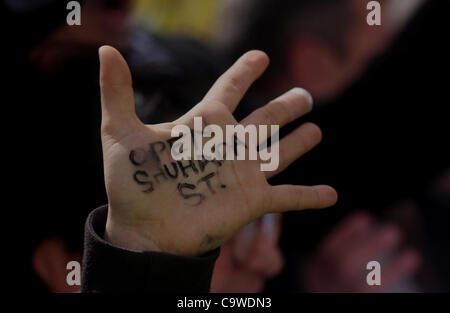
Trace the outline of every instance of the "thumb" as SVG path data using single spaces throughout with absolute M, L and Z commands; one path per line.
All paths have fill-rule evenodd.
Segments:
M 134 104 L 134 98 L 131 75 L 129 68 L 125 60 L 120 53 L 115 48 L 108 46 L 103 46 L 99 48 L 100 70 L 100 84 L 101 94 L 102 116 L 102 131 L 119 136 L 125 135 L 129 132 L 140 122 L 136 116 Z

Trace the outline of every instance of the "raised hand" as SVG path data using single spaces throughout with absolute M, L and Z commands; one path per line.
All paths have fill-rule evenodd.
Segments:
M 118 51 L 111 47 L 105 46 L 99 49 L 100 63 L 100 77 L 102 112 L 102 138 L 105 178 L 109 207 L 105 239 L 118 246 L 128 249 L 162 251 L 187 256 L 197 256 L 218 247 L 245 225 L 267 213 L 327 207 L 333 205 L 337 199 L 336 191 L 328 186 L 315 186 L 311 187 L 290 185 L 270 186 L 266 180 L 281 171 L 300 156 L 318 144 L 321 139 L 320 129 L 314 124 L 308 123 L 299 127 L 279 142 L 279 168 L 272 172 L 261 172 L 259 160 L 227 160 L 223 161 L 189 160 L 175 161 L 170 153 L 173 142 L 171 131 L 175 125 L 184 124 L 192 128 L 194 117 L 202 117 L 205 124 L 216 124 L 221 126 L 238 124 L 232 114 L 249 87 L 264 71 L 268 65 L 268 57 L 262 52 L 252 51 L 245 54 L 226 72 L 216 82 L 200 103 L 174 122 L 154 125 L 145 125 L 136 117 L 130 71 L 125 61 Z M 283 125 L 311 111 L 312 102 L 308 93 L 298 88 L 290 91 L 257 110 L 240 122 L 244 125 L 252 124 Z
M 364 212 L 357 212 L 347 217 L 341 222 L 329 233 L 301 269 L 303 279 L 301 283 L 307 292 L 392 292 L 398 290 L 405 292 L 416 292 L 416 288 L 410 279 L 416 275 L 421 266 L 421 256 L 415 248 L 405 246 L 404 234 L 399 227 L 392 224 L 377 222 L 374 217 Z M 378 261 L 381 265 L 381 285 L 367 285 L 366 278 L 368 271 L 366 265 L 371 261 Z

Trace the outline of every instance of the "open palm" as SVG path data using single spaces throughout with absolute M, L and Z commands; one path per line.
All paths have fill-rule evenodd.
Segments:
M 202 117 L 204 123 L 224 126 L 238 124 L 232 114 L 249 87 L 264 71 L 268 65 L 268 57 L 258 50 L 246 53 L 225 73 L 220 77 L 200 103 L 174 122 L 146 126 L 136 117 L 130 71 L 126 63 L 118 51 L 111 47 L 105 46 L 99 50 L 101 64 L 100 77 L 102 100 L 102 137 L 105 178 L 109 207 L 105 238 L 114 244 L 128 249 L 162 251 L 188 256 L 197 256 L 218 247 L 237 232 L 243 226 L 267 213 L 327 207 L 336 203 L 337 194 L 330 186 L 315 186 L 311 187 L 290 185 L 270 186 L 266 180 L 281 171 L 300 156 L 318 144 L 321 138 L 320 129 L 314 124 L 306 123 L 295 130 L 279 142 L 279 168 L 272 172 L 261 172 L 259 160 L 229 160 L 223 161 L 189 160 L 177 161 L 172 158 L 170 148 L 174 141 L 170 133 L 175 125 L 183 124 L 193 128 L 194 117 Z M 249 115 L 240 124 L 284 125 L 310 111 L 312 106 L 309 94 L 298 88 L 286 93 Z

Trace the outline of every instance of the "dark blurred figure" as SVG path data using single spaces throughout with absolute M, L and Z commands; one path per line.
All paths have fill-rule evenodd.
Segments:
M 369 256 L 380 261 L 382 269 L 389 272 L 389 266 L 405 258 L 398 250 L 411 251 L 408 262 L 412 265 L 407 277 L 400 276 L 383 291 L 399 290 L 403 291 L 419 290 L 450 290 L 449 251 L 450 237 L 448 191 L 437 187 L 436 182 L 450 164 L 448 147 L 450 128 L 447 111 L 448 57 L 448 1 L 424 1 L 403 28 L 393 29 L 387 16 L 390 1 L 380 1 L 382 9 L 382 26 L 370 26 L 366 24 L 367 1 L 346 0 L 292 1 L 278 1 L 266 0 L 257 2 L 249 24 L 234 55 L 249 49 L 263 49 L 271 58 L 271 67 L 253 91 L 254 97 L 247 101 L 252 105 L 261 104 L 282 90 L 297 86 L 310 90 L 316 100 L 315 111 L 305 119 L 317 123 L 323 130 L 323 142 L 300 162 L 294 163 L 289 170 L 272 180 L 274 184 L 290 179 L 292 183 L 313 184 L 324 182 L 335 187 L 339 194 L 338 206 L 324 211 L 289 213 L 284 221 L 281 245 L 287 260 L 285 272 L 267 288 L 272 291 L 301 290 L 328 291 L 360 291 L 342 280 L 340 288 L 333 276 L 327 276 L 330 286 L 318 275 L 315 282 L 312 273 L 295 274 L 299 269 L 308 268 L 318 274 L 318 263 L 322 263 L 322 272 L 331 267 L 338 275 L 365 270 L 365 258 L 350 261 L 351 253 Z M 384 248 L 391 257 L 385 258 L 371 252 L 371 246 L 362 239 L 349 250 L 350 241 L 336 252 L 329 254 L 326 263 L 320 253 L 337 234 L 329 231 L 346 216 L 362 209 L 366 210 L 376 225 L 394 224 L 402 240 Z M 376 232 L 379 226 L 361 230 L 367 233 Z M 382 245 L 382 235 L 375 235 L 375 243 Z M 341 266 L 347 259 L 352 265 L 350 269 Z M 413 283 L 404 283 L 411 278 Z
M 21 290 L 47 290 L 61 292 L 78 290 L 78 286 L 68 286 L 65 279 L 67 274 L 66 265 L 69 261 L 81 261 L 84 222 L 88 213 L 97 206 L 107 203 L 104 187 L 100 138 L 100 100 L 98 80 L 98 48 L 105 44 L 113 45 L 122 51 L 132 70 L 135 90 L 137 113 L 145 123 L 168 121 L 197 103 L 217 77 L 217 65 L 209 51 L 191 40 L 178 38 L 162 38 L 145 33 L 132 23 L 130 16 L 131 0 L 103 0 L 81 1 L 81 26 L 70 26 L 66 24 L 66 1 L 6 1 L 2 3 L 6 10 L 6 20 L 11 30 L 6 41 L 9 53 L 10 79 L 6 92 L 11 103 L 12 115 L 24 129 L 23 136 L 17 129 L 13 150 L 23 152 L 14 154 L 15 162 L 24 165 L 17 177 L 20 207 L 14 220 L 21 221 L 21 230 L 14 243 L 17 255 L 13 280 Z
M 70 261 L 81 262 L 84 222 L 88 212 L 107 201 L 104 187 L 100 138 L 100 99 L 98 83 L 98 48 L 105 44 L 113 45 L 121 50 L 131 68 L 137 113 L 143 122 L 152 123 L 173 120 L 198 102 L 221 72 L 221 64 L 209 50 L 188 39 L 160 37 L 146 33 L 133 24 L 129 15 L 130 1 L 97 0 L 82 2 L 81 26 L 69 26 L 65 24 L 65 3 L 59 1 L 7 2 L 9 21 L 14 27 L 11 42 L 15 42 L 11 57 L 13 79 L 9 92 L 22 123 L 26 124 L 28 143 L 17 141 L 18 151 L 22 151 L 25 143 L 25 158 L 32 154 L 32 169 L 22 174 L 26 176 L 33 175 L 27 198 L 23 200 L 17 219 L 22 221 L 23 232 L 15 244 L 18 254 L 13 280 L 19 288 L 34 291 L 70 292 L 79 290 L 79 286 L 69 286 L 66 282 L 67 271 L 66 264 Z M 212 292 L 258 292 L 262 290 L 267 279 L 280 272 L 283 260 L 278 244 L 281 220 L 280 215 L 269 215 L 243 230 L 222 247 L 222 252 L 215 268 L 211 288 Z
M 447 2 L 429 1 L 412 20 L 403 32 L 395 37 L 383 28 L 369 28 L 365 22 L 365 2 L 353 0 L 281 1 L 261 0 L 236 54 L 255 47 L 268 52 L 272 60 L 271 68 L 246 100 L 251 105 L 261 105 L 274 94 L 297 85 L 310 89 L 316 99 L 316 111 L 307 118 L 322 126 L 325 140 L 317 149 L 292 166 L 282 179 L 309 184 L 326 181 L 339 189 L 340 199 L 337 207 L 321 212 L 288 214 L 285 220 L 281 242 L 288 264 L 283 274 L 269 286 L 268 290 L 345 291 L 362 291 L 351 281 L 332 276 L 326 281 L 321 278 L 321 264 L 337 264 L 335 272 L 352 273 L 345 266 L 349 257 L 342 242 L 337 244 L 341 253 L 324 253 L 341 231 L 328 231 L 353 211 L 363 208 L 368 211 L 369 226 L 359 230 L 369 238 L 354 243 L 362 262 L 380 253 L 388 255 L 390 264 L 395 264 L 410 250 L 408 275 L 415 273 L 420 264 L 431 264 L 431 273 L 425 276 L 436 278 L 421 288 L 449 289 L 448 254 L 448 175 L 443 177 L 443 171 L 449 164 L 445 144 L 448 140 L 448 123 L 444 110 L 446 81 L 437 76 L 448 72 L 447 49 L 444 44 L 448 7 Z M 65 25 L 66 9 L 59 1 L 4 1 L 7 24 L 12 30 L 6 40 L 11 54 L 11 88 L 7 90 L 13 104 L 12 109 L 27 131 L 23 139 L 13 143 L 13 151 L 24 151 L 15 162 L 26 165 L 17 177 L 22 208 L 17 219 L 24 222 L 17 244 L 20 251 L 18 260 L 33 260 L 17 269 L 24 279 L 14 277 L 20 288 L 68 291 L 63 272 L 68 261 L 80 259 L 84 218 L 91 209 L 106 202 L 103 181 L 99 129 L 100 122 L 97 49 L 102 44 L 113 44 L 124 53 L 132 71 L 138 115 L 145 123 L 167 121 L 198 102 L 222 68 L 213 54 L 191 41 L 157 37 L 144 33 L 131 23 L 128 14 L 130 0 L 92 0 L 82 4 L 82 26 Z M 259 262 L 252 254 L 235 263 L 234 243 L 230 242 L 223 250 L 230 256 L 217 264 L 224 272 L 216 274 L 215 290 L 242 290 L 239 284 L 233 286 L 220 277 L 245 277 L 245 283 L 257 292 L 265 279 L 274 275 L 281 268 L 278 247 L 273 244 L 273 262 Z M 390 235 L 379 251 L 367 242 L 390 229 L 400 235 Z M 416 286 L 414 281 L 399 289 L 396 283 L 405 281 L 397 272 L 398 281 L 389 289 L 409 291 Z

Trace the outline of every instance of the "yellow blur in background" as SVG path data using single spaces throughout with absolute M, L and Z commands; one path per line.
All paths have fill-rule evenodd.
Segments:
M 216 30 L 220 14 L 222 1 L 216 0 L 137 0 L 135 6 L 135 12 L 139 23 L 157 33 L 168 35 L 183 35 L 195 38 L 202 41 L 209 41 L 213 36 Z

